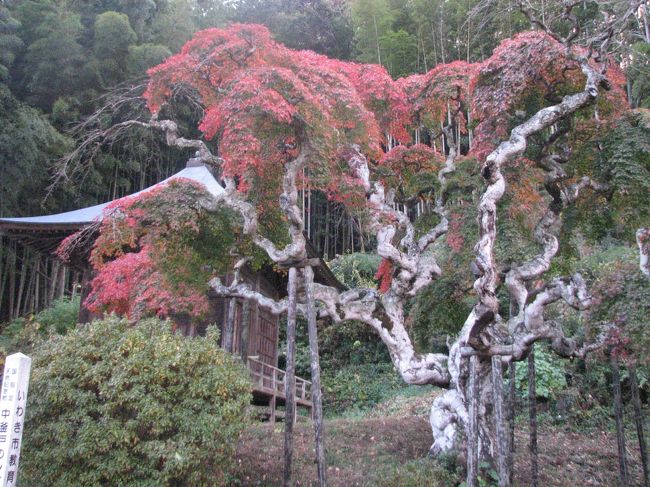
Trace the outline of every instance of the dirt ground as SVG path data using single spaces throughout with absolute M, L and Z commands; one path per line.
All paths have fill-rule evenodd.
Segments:
M 372 486 L 392 468 L 408 461 L 426 457 L 432 440 L 427 417 L 422 415 L 380 418 L 338 419 L 327 421 L 325 427 L 329 486 Z M 593 431 L 587 434 L 572 432 L 561 426 L 541 426 L 539 432 L 540 487 L 614 486 L 618 486 L 618 466 L 615 435 L 611 432 Z M 253 486 L 272 486 L 281 485 L 283 465 L 283 427 L 281 423 L 271 425 L 267 423 L 251 426 L 241 438 L 237 450 L 237 481 L 232 485 Z M 296 424 L 294 468 L 296 485 L 303 486 L 315 485 L 316 475 L 311 422 L 305 421 Z M 516 432 L 515 485 L 526 486 L 530 484 L 530 471 L 527 430 L 523 427 Z M 630 465 L 632 485 L 642 485 L 638 451 L 628 440 L 628 458 Z

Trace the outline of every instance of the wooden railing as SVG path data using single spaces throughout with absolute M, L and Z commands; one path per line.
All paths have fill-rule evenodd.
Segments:
M 285 396 L 285 380 L 286 372 L 278 368 L 265 363 L 251 357 L 247 358 L 247 365 L 250 371 L 254 388 L 263 392 L 284 398 Z M 295 398 L 299 401 L 306 403 L 311 403 L 311 382 L 296 376 Z

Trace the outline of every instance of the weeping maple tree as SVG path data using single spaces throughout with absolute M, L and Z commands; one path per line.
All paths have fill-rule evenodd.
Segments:
M 193 149 L 204 163 L 219 167 L 226 191 L 203 205 L 208 212 L 227 206 L 242 217 L 242 231 L 279 266 L 299 268 L 308 260 L 302 210 L 297 199 L 300 189 L 316 190 L 360 213 L 364 231 L 376 237 L 376 251 L 382 258 L 379 286 L 342 291 L 320 284 L 299 284 L 297 309 L 304 315 L 310 311 L 304 297 L 311 292 L 316 300 L 318 316 L 335 321 L 358 320 L 373 328 L 386 345 L 397 371 L 408 384 L 435 384 L 449 390 L 432 404 L 433 454 L 457 450 L 464 436 L 469 444 L 468 464 L 475 470 L 479 458 L 506 464 L 501 421 L 494 422 L 492 416 L 503 417 L 499 397 L 502 365 L 526 359 L 536 341 L 546 340 L 559 355 L 579 358 L 602 345 L 606 333 L 591 335 L 587 341 L 566 336 L 560 323 L 547 316 L 546 309 L 559 302 L 579 310 L 589 307 L 590 297 L 584 279 L 578 274 L 566 277 L 548 272 L 558 251 L 563 212 L 587 193 L 597 202 L 616 189 L 593 178 L 593 155 L 573 164 L 570 150 L 597 151 L 596 138 L 626 106 L 620 71 L 602 49 L 634 10 L 608 17 L 604 28 L 587 47 L 577 45 L 576 26 L 563 38 L 529 15 L 539 29 L 503 42 L 484 63 L 440 65 L 428 73 L 394 81 L 382 67 L 338 61 L 306 51 L 294 51 L 275 42 L 263 26 L 241 25 L 199 32 L 175 55 L 149 71 L 150 80 L 145 95 L 152 119 L 126 123 L 163 130 L 170 145 Z M 444 272 L 438 260 L 472 244 L 474 257 L 466 272 L 475 279 L 472 291 L 474 304 L 456 336 L 449 339 L 448 353 L 418 352 L 408 332 L 406 305 Z M 168 115 L 179 90 L 192 91 L 203 110 L 197 138 L 184 138 Z M 497 261 L 498 221 L 505 207 L 512 218 L 522 220 L 530 245 L 504 262 Z M 237 280 L 226 286 L 216 277 L 209 284 L 219 296 L 253 299 L 276 314 L 290 311 L 291 300 L 271 301 Z M 283 240 L 265 233 L 266 216 L 278 210 L 286 235 Z M 429 211 L 424 222 L 413 222 L 412 207 L 426 201 Z M 459 168 L 472 171 L 479 183 L 473 186 L 458 175 Z M 502 295 L 508 295 L 513 313 L 504 313 Z M 567 6 L 566 22 L 578 22 Z

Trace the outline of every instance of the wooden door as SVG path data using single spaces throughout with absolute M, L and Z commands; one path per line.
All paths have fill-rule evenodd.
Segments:
M 258 345 L 256 355 L 259 355 L 259 360 L 270 365 L 276 366 L 277 338 L 277 318 L 272 315 L 270 315 L 259 309 L 258 330 Z

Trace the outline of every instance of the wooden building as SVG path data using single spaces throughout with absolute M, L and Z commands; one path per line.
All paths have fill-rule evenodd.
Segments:
M 253 384 L 254 404 L 270 406 L 270 419 L 275 421 L 275 407 L 283 403 L 285 398 L 284 385 L 284 371 L 278 368 L 280 318 L 250 301 L 236 300 L 234 304 L 233 329 L 231 352 L 241 357 L 250 370 Z M 64 238 L 83 229 L 87 229 L 89 233 L 84 249 L 80 250 L 71 263 L 82 276 L 82 300 L 79 322 L 89 322 L 94 316 L 83 305 L 83 300 L 90 290 L 91 273 L 87 259 L 89 251 L 96 236 L 97 223 L 102 219 L 104 210 L 111 202 L 53 215 L 18 218 L 0 218 L 0 235 L 52 256 Z M 254 289 L 276 300 L 286 295 L 286 277 L 267 267 L 257 272 L 244 268 L 241 275 Z M 204 334 L 209 323 L 214 323 L 221 328 L 222 347 L 225 345 L 224 326 L 229 317 L 229 300 L 211 295 L 212 312 L 204 324 L 195 325 L 180 317 L 175 320 L 181 332 L 187 335 Z M 207 167 L 191 160 L 186 168 L 160 183 L 144 190 L 140 193 L 147 191 L 174 178 L 188 178 L 203 184 L 210 193 L 217 195 L 224 191 Z M 296 377 L 296 404 L 311 409 L 311 382 Z M 315 269 L 315 281 L 342 287 L 324 263 Z

